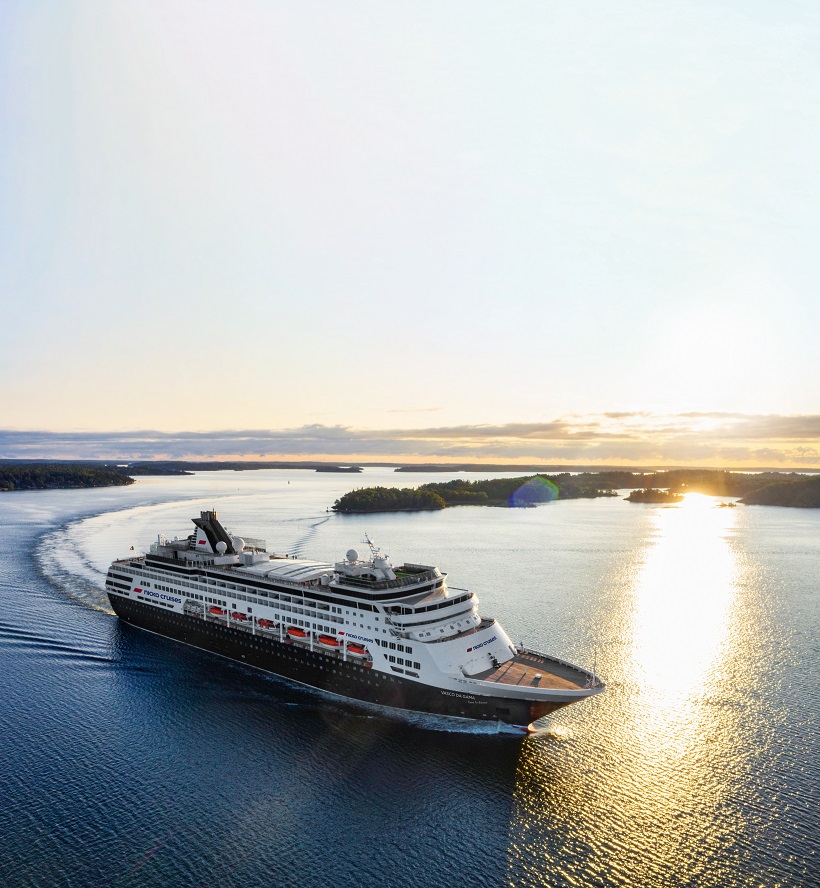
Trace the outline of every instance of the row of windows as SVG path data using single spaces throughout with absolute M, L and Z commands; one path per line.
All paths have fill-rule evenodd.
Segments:
M 146 603 L 152 604 L 158 606 L 170 608 L 173 608 L 173 604 L 167 602 L 159 601 L 153 599 L 149 597 L 144 597 L 138 594 L 137 599 Z
M 375 639 L 377 645 L 384 647 L 386 647 L 391 650 L 397 650 L 403 652 L 412 654 L 413 650 L 411 646 L 406 646 L 399 643 L 391 642 L 386 642 L 379 639 Z
M 387 659 L 391 663 L 397 663 L 400 665 L 412 666 L 416 669 L 420 669 L 420 663 L 416 662 L 412 662 L 403 658 L 392 655 L 388 655 Z
M 440 609 L 449 606 L 459 604 L 472 598 L 474 593 L 468 593 L 455 598 L 448 598 L 440 602 L 426 606 L 414 608 L 402 606 L 390 608 L 388 612 L 399 615 L 413 615 Z
M 292 621 L 292 625 L 296 625 L 305 628 L 311 628 L 321 632 L 332 633 L 333 631 L 332 627 L 311 623 L 312 622 L 297 619 L 297 620 Z

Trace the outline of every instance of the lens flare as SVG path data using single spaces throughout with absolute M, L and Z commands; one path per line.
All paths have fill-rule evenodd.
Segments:
M 514 492 L 509 498 L 508 503 L 510 507 L 527 507 L 542 503 L 551 502 L 557 499 L 559 494 L 559 489 L 557 485 L 546 478 L 539 476 L 534 476 Z

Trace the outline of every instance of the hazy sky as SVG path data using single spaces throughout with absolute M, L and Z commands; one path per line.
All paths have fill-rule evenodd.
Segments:
M 375 455 L 453 458 L 820 464 L 820 7 L 815 0 L 436 2 L 273 2 L 1 0 L 0 16 L 0 430 L 0 456 L 102 455 Z

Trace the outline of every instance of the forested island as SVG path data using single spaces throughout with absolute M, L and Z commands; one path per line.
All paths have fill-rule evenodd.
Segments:
M 323 473 L 361 473 L 363 470 L 361 466 L 329 466 L 320 466 L 315 469 L 316 472 Z
M 597 485 L 591 477 L 565 474 L 554 476 L 525 476 L 514 478 L 490 479 L 472 482 L 460 479 L 439 483 L 430 483 L 414 488 L 366 488 L 349 492 L 334 503 L 332 510 L 339 512 L 362 512 L 440 509 L 455 505 L 478 505 L 512 507 L 526 507 L 559 499 L 588 498 L 617 495 L 610 487 Z
M 629 502 L 662 504 L 677 503 L 681 502 L 684 498 L 683 494 L 673 492 L 654 488 L 634 490 L 624 499 Z
M 13 465 L 0 464 L 0 492 L 31 490 L 60 489 L 72 489 L 130 485 L 134 483 L 134 479 L 124 472 L 116 468 L 103 468 L 79 464 L 22 463 Z
M 781 475 L 781 480 L 770 482 L 749 492 L 741 499 L 742 503 L 749 505 L 772 505 L 808 508 L 820 508 L 820 476 L 803 477 L 799 476 L 788 476 L 783 480 Z
M 633 472 L 617 470 L 574 474 L 565 473 L 472 481 L 458 479 L 401 489 L 378 487 L 351 491 L 336 501 L 331 509 L 343 513 L 439 509 L 456 505 L 475 505 L 525 507 L 558 500 L 617 496 L 616 489 L 632 489 L 625 501 L 664 504 L 681 502 L 685 493 L 700 493 L 713 496 L 742 497 L 741 503 L 807 507 L 820 507 L 820 476 L 774 473 L 741 473 L 713 470 L 675 470 L 664 472 Z
M 336 501 L 332 507 L 333 511 L 349 513 L 438 510 L 445 508 L 445 501 L 434 492 L 424 489 L 372 487 L 349 492 Z

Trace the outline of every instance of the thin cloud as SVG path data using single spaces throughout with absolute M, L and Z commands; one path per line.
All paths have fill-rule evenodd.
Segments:
M 567 417 L 548 422 L 368 430 L 313 424 L 293 429 L 269 430 L 262 429 L 166 432 L 151 430 L 116 432 L 67 432 L 0 430 L 0 459 L 106 459 L 127 461 L 161 459 L 365 459 L 393 461 L 471 461 L 612 464 L 758 465 L 808 467 L 820 464 L 820 416 L 749 415 L 724 413 L 655 414 L 618 412 Z

